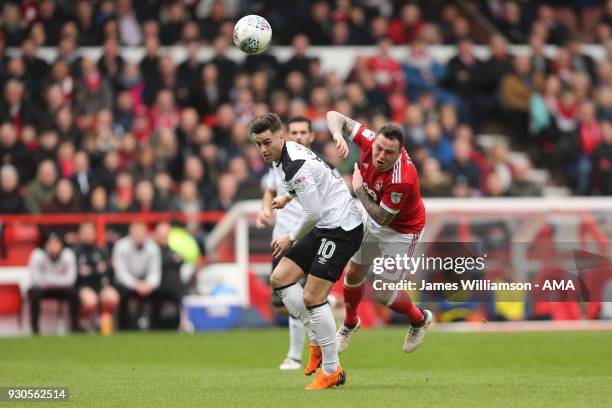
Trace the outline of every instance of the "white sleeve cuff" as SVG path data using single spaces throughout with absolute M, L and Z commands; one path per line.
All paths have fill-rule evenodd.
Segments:
M 382 202 L 380 202 L 380 206 L 386 211 L 392 214 L 396 214 L 399 213 L 399 210 L 395 210 L 391 209 L 388 207 Z
M 359 122 L 356 122 L 352 131 L 350 135 L 349 134 L 349 139 L 352 141 L 357 133 L 361 125 Z

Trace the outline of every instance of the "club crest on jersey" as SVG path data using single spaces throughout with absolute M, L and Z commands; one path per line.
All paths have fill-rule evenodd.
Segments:
M 392 192 L 390 197 L 393 204 L 397 204 L 400 203 L 403 195 L 403 193 L 393 192 Z
M 378 179 L 375 184 L 375 190 L 380 191 L 382 189 L 383 183 L 382 179 Z
M 376 135 L 377 134 L 373 131 L 369 129 L 365 129 L 364 131 L 363 129 L 362 136 L 364 137 L 370 141 L 372 141 Z

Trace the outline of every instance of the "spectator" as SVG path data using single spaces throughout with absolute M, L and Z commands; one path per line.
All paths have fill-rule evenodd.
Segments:
M 21 214 L 26 212 L 26 208 L 22 196 L 18 193 L 19 181 L 19 176 L 15 167 L 10 164 L 5 164 L 0 169 L 0 214 Z
M 119 295 L 117 291 L 111 284 L 111 269 L 108 261 L 109 257 L 107 253 L 96 245 L 96 232 L 95 225 L 91 222 L 86 222 L 80 225 L 78 235 L 78 243 L 74 250 L 76 255 L 78 272 L 76 282 L 76 289 L 79 300 L 81 317 L 87 318 L 92 316 L 99 308 L 102 313 L 107 312 L 113 314 L 119 303 Z
M 112 262 L 115 273 L 115 286 L 120 295 L 119 312 L 119 329 L 131 329 L 137 327 L 128 309 L 130 299 L 135 298 L 141 301 L 150 300 L 155 290 L 159 287 L 162 275 L 161 264 L 162 260 L 159 246 L 152 240 L 148 236 L 146 225 L 141 222 L 134 222 L 129 229 L 129 235 L 118 240 L 115 244 L 112 255 Z
M 514 130 L 515 136 L 520 137 L 526 133 L 528 122 L 528 113 L 532 95 L 543 90 L 545 78 L 543 74 L 539 72 L 532 73 L 529 56 L 525 55 L 517 55 L 514 60 L 513 68 L 513 72 L 505 74 L 501 79 L 500 89 L 504 113 L 507 118 L 507 124 Z M 524 137 L 522 141 L 525 142 Z
M 185 286 L 181 279 L 180 270 L 183 263 L 181 256 L 172 250 L 168 244 L 168 239 L 171 229 L 170 223 L 161 223 L 156 226 L 154 233 L 155 240 L 160 249 L 161 255 L 162 274 L 159 286 L 153 295 L 151 327 L 157 329 L 178 329 L 180 321 L 181 301 L 186 291 Z M 166 303 L 170 303 L 173 307 L 174 311 L 170 318 L 163 318 L 163 307 Z
M 331 32 L 330 8 L 328 3 L 324 1 L 317 1 L 312 5 L 310 18 L 306 19 L 303 26 L 300 31 L 304 32 L 310 39 L 313 45 L 323 45 L 330 42 Z
M 436 121 L 428 121 L 425 127 L 426 142 L 425 145 L 430 152 L 432 157 L 435 158 L 442 168 L 448 168 L 453 160 L 453 151 L 452 142 L 447 137 L 442 134 L 442 130 L 440 124 Z
M 438 162 L 435 158 L 432 157 L 425 160 L 422 170 L 422 174 L 420 178 L 420 182 L 421 192 L 424 197 L 446 197 L 451 195 L 453 182 L 450 176 L 446 173 L 442 171 Z
M 424 27 L 424 21 L 421 19 L 419 6 L 415 4 L 410 3 L 403 6 L 400 11 L 400 17 L 395 19 L 391 20 L 389 28 L 389 38 L 396 44 L 410 44 L 417 38 Z
M 40 301 L 44 299 L 52 298 L 68 302 L 69 306 L 72 331 L 81 331 L 78 321 L 78 298 L 74 286 L 77 275 L 77 268 L 75 255 L 71 248 L 65 247 L 59 236 L 52 234 L 47 238 L 44 247 L 34 249 L 30 256 L 29 267 L 32 285 L 28 293 L 30 305 L 30 317 L 32 333 L 39 334 Z
M 533 197 L 542 195 L 541 188 L 534 182 L 529 179 L 529 174 L 531 170 L 531 162 L 526 158 L 517 158 L 513 163 L 514 176 L 507 193 L 508 196 L 518 196 L 525 197 L 529 196 Z
M 96 67 L 94 62 L 89 59 L 83 59 L 81 67 L 82 73 L 81 79 L 77 83 L 76 87 L 75 102 L 78 109 L 78 115 L 90 116 L 104 109 L 110 109 L 112 102 L 112 89 L 107 79 L 103 77 Z
M 593 175 L 597 185 L 597 190 L 604 195 L 612 195 L 612 124 L 608 121 L 602 123 L 601 128 L 602 142 L 592 151 Z
M 396 91 L 404 91 L 404 76 L 402 72 L 401 66 L 397 60 L 390 54 L 392 43 L 387 39 L 381 39 L 377 45 L 377 54 L 366 61 L 370 70 L 371 70 L 378 88 L 387 95 Z
M 119 28 L 119 38 L 122 45 L 129 46 L 139 46 L 142 42 L 142 31 L 135 14 L 131 0 L 118 0 L 116 5 L 117 21 Z
M 18 170 L 21 181 L 27 181 L 31 178 L 30 160 L 25 146 L 17 137 L 17 133 L 14 126 L 9 123 L 3 123 L 0 127 L 0 162 L 6 164 L 13 164 Z
M 294 54 L 288 61 L 283 64 L 283 72 L 285 77 L 290 72 L 298 71 L 307 76 L 309 66 L 312 58 L 307 56 L 307 54 L 310 44 L 308 37 L 303 34 L 298 34 L 293 38 L 292 45 Z
M 27 190 L 25 197 L 25 203 L 30 213 L 36 214 L 41 213 L 44 206 L 51 202 L 55 194 L 55 185 L 57 177 L 57 172 L 54 163 L 50 160 L 45 160 L 40 163 L 38 169 L 36 179 L 29 184 Z
M 468 195 L 474 195 L 479 193 L 481 189 L 479 169 L 472 159 L 472 146 L 466 140 L 456 140 L 454 143 L 454 158 L 449 166 L 449 172 L 453 177 L 455 183 L 468 188 Z
M 16 79 L 9 79 L 4 88 L 4 97 L 0 104 L 0 123 L 9 122 L 13 125 L 18 135 L 20 136 L 22 128 L 26 125 L 38 125 L 38 115 L 35 109 L 34 104 L 24 103 L 24 86 L 22 82 Z

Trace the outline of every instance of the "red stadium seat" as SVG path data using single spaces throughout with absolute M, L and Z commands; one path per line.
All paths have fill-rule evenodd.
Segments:
M 18 284 L 0 284 L 0 316 L 5 316 L 16 315 L 19 327 L 21 327 L 22 318 L 21 314 L 22 310 L 22 297 L 20 288 Z
M 3 237 L 3 245 L 6 251 L 5 256 L 6 259 L 15 264 L 27 264 L 28 259 L 33 249 L 37 246 L 40 236 L 39 230 L 36 225 L 16 223 L 7 225 L 4 229 Z

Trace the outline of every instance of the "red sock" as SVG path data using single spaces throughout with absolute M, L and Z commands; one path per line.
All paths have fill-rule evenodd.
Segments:
M 409 295 L 404 291 L 399 291 L 397 297 L 393 303 L 389 307 L 394 311 L 400 314 L 407 316 L 409 320 L 412 325 L 417 325 L 422 322 L 423 322 L 424 316 L 421 310 L 411 301 Z
M 345 306 L 346 316 L 344 320 L 345 325 L 352 326 L 356 325 L 358 319 L 357 310 L 363 294 L 363 284 L 356 286 L 347 286 L 346 283 L 343 286 L 343 291 Z

